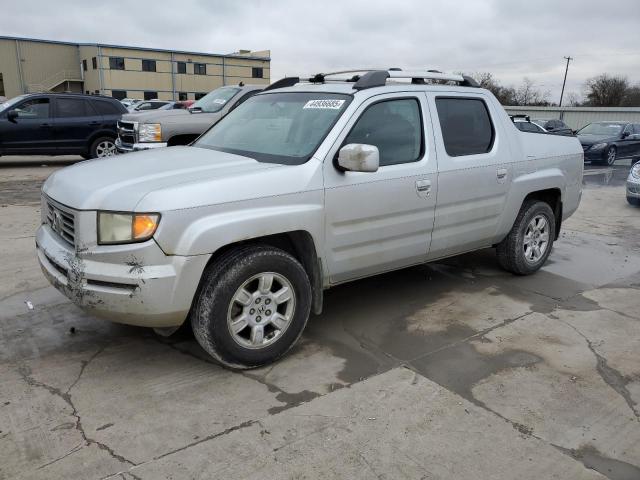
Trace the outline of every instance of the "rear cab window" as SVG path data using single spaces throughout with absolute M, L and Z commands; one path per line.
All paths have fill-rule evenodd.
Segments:
M 483 98 L 475 97 L 458 97 L 436 96 L 435 100 L 438 118 L 442 134 L 442 138 L 446 152 L 451 157 L 465 156 L 489 153 L 492 149 L 495 138 L 495 129 L 490 115 L 488 106 Z

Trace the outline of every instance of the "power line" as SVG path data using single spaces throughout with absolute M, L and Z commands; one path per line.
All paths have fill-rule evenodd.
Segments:
M 563 106 L 562 105 L 563 96 L 565 88 L 567 77 L 569 65 L 570 61 L 574 59 L 570 56 L 566 57 L 563 57 L 567 60 L 565 72 L 563 83 L 561 93 L 559 104 L 559 107 Z

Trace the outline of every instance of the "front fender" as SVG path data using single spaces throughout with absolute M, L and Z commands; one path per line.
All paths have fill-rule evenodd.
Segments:
M 213 253 L 227 245 L 275 234 L 303 230 L 309 232 L 317 246 L 321 244 L 323 218 L 322 191 L 316 191 L 237 203 L 172 212 L 163 215 L 162 221 L 165 225 L 158 235 L 156 240 L 164 252 L 170 255 L 200 255 Z M 293 196 L 298 198 L 286 198 Z

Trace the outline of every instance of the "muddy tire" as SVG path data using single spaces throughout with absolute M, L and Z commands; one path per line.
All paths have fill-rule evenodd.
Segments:
M 550 206 L 544 202 L 531 199 L 523 204 L 511 230 L 507 236 L 497 247 L 497 256 L 500 266 L 509 272 L 519 275 L 528 275 L 534 273 L 542 267 L 550 254 L 555 236 L 555 216 Z
M 291 255 L 283 250 L 266 246 L 246 246 L 228 252 L 205 270 L 193 310 L 191 321 L 194 334 L 201 346 L 216 360 L 224 366 L 235 369 L 247 369 L 261 366 L 274 362 L 288 351 L 296 342 L 302 333 L 309 317 L 311 302 L 311 288 L 308 276 L 302 265 Z

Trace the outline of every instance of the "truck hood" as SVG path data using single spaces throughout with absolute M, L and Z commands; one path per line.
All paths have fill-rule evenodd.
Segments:
M 260 185 L 277 185 L 282 183 L 277 174 L 269 180 L 263 181 L 266 172 L 274 172 L 294 168 L 277 164 L 261 163 L 250 158 L 208 149 L 193 147 L 178 146 L 125 154 L 103 159 L 84 161 L 58 171 L 49 177 L 43 186 L 44 194 L 64 205 L 80 210 L 153 211 L 191 207 L 256 197 L 269 193 L 260 191 Z M 146 196 L 148 201 L 142 202 Z

